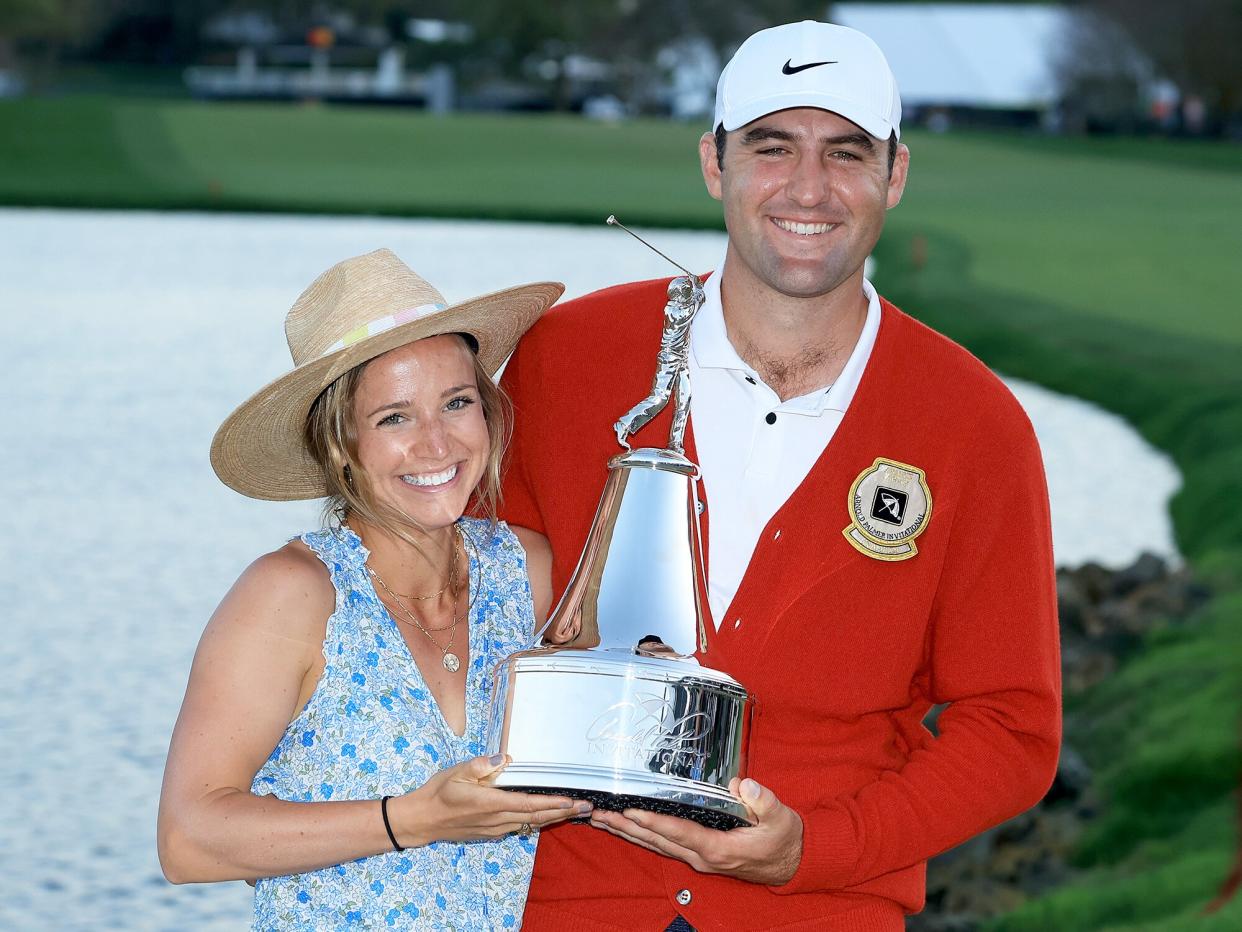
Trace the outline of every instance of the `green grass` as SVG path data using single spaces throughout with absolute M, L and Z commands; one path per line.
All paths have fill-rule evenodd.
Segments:
M 1237 312 L 1239 220 L 1242 210 L 1242 146 L 1217 146 L 1211 151 L 1232 159 L 1232 172 L 1188 168 L 1168 158 L 1168 143 L 1130 139 L 1127 150 L 1159 152 L 1161 159 L 1117 158 L 1115 148 L 1028 137 L 970 135 L 912 138 L 911 182 L 905 202 L 890 214 L 893 227 L 955 237 L 969 254 L 972 284 L 1063 307 L 1078 317 L 1098 317 L 1163 333 L 1212 340 L 1227 340 L 1242 351 L 1242 323 Z
M 1236 929 L 1242 926 L 1242 899 L 1209 920 L 1199 915 L 1229 869 L 1237 846 L 1234 793 L 1242 760 L 1238 732 L 1242 678 L 1242 653 L 1220 647 L 1242 641 L 1242 593 L 1218 599 L 1198 626 L 1157 634 L 1146 652 L 1067 709 L 1066 738 L 1085 752 L 1096 772 L 1097 787 L 1107 804 L 1079 846 L 1077 860 L 1083 871 L 1075 882 L 988 925 L 989 932 L 1096 932 L 1102 930 Z
M 1234 840 L 1232 830 L 1234 811 L 1230 801 L 1222 801 L 1206 809 L 1172 839 L 1139 845 L 1129 864 L 1098 870 L 985 926 L 988 932 L 1120 932 L 1192 930 L 1199 932 L 1224 932 L 1242 927 L 1242 900 L 1235 901 L 1211 918 L 1202 916 L 1204 904 L 1210 901 L 1232 860 Z
M 598 223 L 610 212 L 626 212 L 650 222 L 704 226 L 718 223 L 718 212 L 698 181 L 693 149 L 697 133 L 684 126 L 652 121 L 607 127 L 564 115 L 458 115 L 437 117 L 406 110 L 328 107 L 319 105 L 233 104 L 72 96 L 55 100 L 0 101 L 0 130 L 17 145 L 0 151 L 0 203 L 297 211 L 555 220 Z
M 695 147 L 700 127 L 640 120 L 613 127 L 566 116 L 465 114 L 439 117 L 403 110 L 261 104 L 227 104 L 99 96 L 0 101 L 0 133 L 12 143 L 0 148 L 0 203 L 326 212 L 523 219 L 596 223 L 613 211 L 634 224 L 719 228 L 721 211 L 701 187 Z M 1236 313 L 1236 219 L 1242 206 L 1242 147 L 1147 140 L 1081 141 L 1013 135 L 910 135 L 914 170 L 906 202 L 889 216 L 893 231 L 953 240 L 970 262 L 960 265 L 972 285 L 1059 307 L 1078 317 L 1133 324 L 1153 331 L 1242 346 L 1242 326 Z
M 1076 851 L 1076 879 L 994 924 L 996 932 L 1027 930 L 1218 930 L 1242 928 L 1242 897 L 1210 920 L 1198 915 L 1224 876 L 1236 845 L 1233 794 L 1239 775 L 1239 688 L 1242 678 L 1242 316 L 1238 314 L 1242 147 L 1139 140 L 1083 140 L 1007 135 L 909 133 L 913 156 L 911 185 L 877 250 L 878 283 L 887 296 L 960 342 L 1001 371 L 1097 402 L 1125 417 L 1178 463 L 1186 484 L 1171 506 L 1180 548 L 1218 592 L 1204 618 L 1159 632 L 1121 672 L 1067 708 L 1067 738 L 1095 769 L 1104 807 Z M 403 111 L 71 97 L 0 102 L 0 204 L 361 213 L 598 222 L 610 212 L 637 224 L 719 228 L 719 206 L 702 191 L 694 148 L 699 128 L 653 121 L 604 126 L 566 117 L 461 115 L 439 118 Z
M 1067 708 L 1066 731 L 1070 740 L 1087 751 L 1109 804 L 1080 844 L 1076 860 L 1084 867 L 1117 864 L 1129 857 L 1133 837 L 1168 838 L 1177 836 L 1209 806 L 1229 801 L 1242 771 L 1242 749 L 1239 732 L 1242 692 L 1242 651 L 1221 651 L 1221 645 L 1242 642 L 1242 594 L 1235 593 L 1218 598 L 1196 626 L 1163 636 L 1116 675 Z M 1222 829 L 1232 830 L 1234 819 L 1225 819 Z

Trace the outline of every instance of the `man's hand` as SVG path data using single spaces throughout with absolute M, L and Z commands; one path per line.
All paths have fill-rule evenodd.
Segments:
M 796 872 L 801 860 L 803 831 L 802 820 L 796 812 L 780 802 L 773 792 L 749 778 L 739 783 L 735 780 L 729 789 L 749 808 L 756 825 L 726 832 L 710 829 L 688 820 L 632 809 L 619 813 L 596 809 L 591 816 L 591 824 L 654 852 L 682 860 L 699 872 L 725 875 L 750 882 L 776 886 L 788 882 Z

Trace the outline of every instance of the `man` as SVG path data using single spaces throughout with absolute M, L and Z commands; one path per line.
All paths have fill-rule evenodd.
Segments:
M 899 141 L 900 102 L 889 67 L 875 44 L 855 30 L 805 21 L 762 31 L 745 42 L 720 77 L 714 126 L 698 147 L 707 190 L 722 202 L 729 241 L 722 268 L 705 282 L 706 300 L 691 328 L 689 456 L 702 466 L 709 599 L 713 620 L 704 661 L 731 674 L 757 696 L 747 779 L 738 790 L 757 823 L 728 833 L 646 812 L 594 813 L 591 826 L 568 826 L 543 833 L 526 919 L 529 929 L 763 929 L 896 930 L 923 905 L 925 860 L 1036 803 L 1053 778 L 1059 742 L 1059 664 L 1047 499 L 1039 452 L 1029 422 L 1008 391 L 979 361 L 877 296 L 862 269 L 906 183 L 910 153 Z M 527 335 L 504 376 L 518 415 L 505 499 L 510 520 L 548 534 L 554 551 L 554 588 L 562 591 L 580 553 L 616 443 L 612 425 L 649 387 L 661 331 L 666 280 L 614 287 L 556 308 Z M 635 446 L 667 443 L 669 409 L 630 439 Z M 945 704 L 934 738 L 921 721 L 936 704 Z

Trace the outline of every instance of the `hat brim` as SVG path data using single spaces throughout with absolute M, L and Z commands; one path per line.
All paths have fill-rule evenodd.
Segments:
M 835 113 L 854 123 L 876 139 L 887 140 L 895 131 L 900 139 L 899 129 L 881 115 L 860 107 L 857 101 L 806 89 L 800 89 L 783 95 L 766 96 L 760 100 L 742 104 L 728 110 L 721 123 L 726 132 L 731 132 L 766 115 L 782 110 L 803 107 L 821 109 Z
M 303 500 L 327 496 L 322 471 L 306 449 L 303 437 L 305 421 L 313 402 L 328 385 L 353 368 L 407 343 L 447 333 L 465 333 L 477 340 L 479 361 L 490 376 L 496 373 L 528 328 L 563 294 L 563 284 L 542 282 L 506 289 L 454 304 L 443 310 L 394 327 L 296 367 L 259 390 L 227 417 L 213 438 L 210 455 L 211 466 L 222 482 L 248 497 L 265 500 Z

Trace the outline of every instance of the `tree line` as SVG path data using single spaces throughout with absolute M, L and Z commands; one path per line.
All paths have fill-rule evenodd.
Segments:
M 467 60 L 484 72 L 529 78 L 531 60 L 563 63 L 573 54 L 608 61 L 619 81 L 648 71 L 656 53 L 688 37 L 709 43 L 723 61 L 743 38 L 761 27 L 798 19 L 831 16 L 831 5 L 819 0 L 333 0 L 46 0 L 0 0 L 0 69 L 23 66 L 50 69 L 65 57 L 182 66 L 196 61 L 213 45 L 203 26 L 224 14 L 263 13 L 290 37 L 301 38 L 310 27 L 346 17 L 358 26 L 387 33 L 392 42 L 410 45 L 415 64 Z M 1154 71 L 1175 83 L 1184 97 L 1194 97 L 1221 126 L 1242 114 L 1242 69 L 1236 65 L 1242 41 L 1242 0 L 1068 0 L 1083 13 L 1082 26 L 1059 59 L 1068 92 L 1100 98 L 1117 112 L 1138 107 L 1140 94 L 1123 45 L 1139 48 Z M 471 41 L 436 48 L 409 41 L 403 25 L 412 18 L 466 22 L 471 28 Z M 564 103 L 565 67 L 551 79 Z

